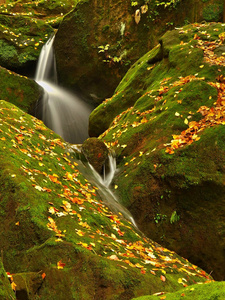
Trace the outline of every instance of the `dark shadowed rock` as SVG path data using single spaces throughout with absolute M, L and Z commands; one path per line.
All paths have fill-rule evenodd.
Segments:
M 90 138 L 86 140 L 85 140 L 83 144 L 82 145 L 82 150 L 85 155 L 87 159 L 90 163 L 100 175 L 103 171 L 103 167 L 108 157 L 108 150 L 105 144 L 100 140 L 96 138 Z

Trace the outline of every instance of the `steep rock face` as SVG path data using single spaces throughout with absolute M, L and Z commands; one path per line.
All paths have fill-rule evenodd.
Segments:
M 106 300 L 117 299 L 127 299 L 157 292 L 178 290 L 183 284 L 190 285 L 199 282 L 204 282 L 212 279 L 205 272 L 174 253 L 162 247 L 158 244 L 142 236 L 127 220 L 112 213 L 100 198 L 97 190 L 79 171 L 79 161 L 75 159 L 70 147 L 55 134 L 44 126 L 42 122 L 28 115 L 10 103 L 0 100 L 1 121 L 0 142 L 0 238 L 4 268 L 13 275 L 16 286 L 16 297 L 20 295 L 22 299 L 33 299 L 40 298 L 52 300 L 57 299 L 62 300 L 66 298 L 70 300 L 77 298 L 85 300 L 102 299 Z
M 110 126 L 100 137 L 104 141 L 116 151 L 120 170 L 115 181 L 122 201 L 130 210 L 141 229 L 150 237 L 205 268 L 209 272 L 213 272 L 215 279 L 225 279 L 224 271 L 225 211 L 224 184 L 225 172 L 224 168 L 225 158 L 224 122 L 225 118 L 225 89 L 224 24 L 211 23 L 190 25 L 167 33 L 162 37 L 159 45 L 134 64 L 123 79 L 117 89 L 114 96 L 106 101 L 98 108 L 100 118 L 96 117 L 96 122 L 102 122 L 102 127 L 107 128 L 113 118 L 117 114 Z
M 9 102 L 13 103 L 13 104 L 27 112 L 35 111 L 35 105 L 36 103 L 42 95 L 43 91 L 41 87 L 34 81 L 23 76 L 19 75 L 4 68 L 0 67 L 0 76 L 1 80 L 0 85 L 0 99 L 4 99 Z
M 58 30 L 55 41 L 55 45 L 57 65 L 60 83 L 72 89 L 78 89 L 95 103 L 99 103 L 103 100 L 111 95 L 129 67 L 133 63 L 157 43 L 157 39 L 169 28 L 184 24 L 184 20 L 191 22 L 202 21 L 204 17 L 203 13 L 208 6 L 215 2 L 217 6 L 222 5 L 222 1 L 209 1 L 205 2 L 192 0 L 186 1 L 184 6 L 183 1 L 174 8 L 170 5 L 164 9 L 163 3 L 160 7 L 155 1 L 132 1 L 128 0 L 122 1 L 88 0 L 90 1 L 81 1 L 72 12 L 65 17 Z M 217 16 L 209 15 L 216 21 L 223 16 L 221 8 Z M 141 17 L 140 21 L 134 19 L 138 13 Z

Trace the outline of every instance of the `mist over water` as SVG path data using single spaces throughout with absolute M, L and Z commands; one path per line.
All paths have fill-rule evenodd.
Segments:
M 35 81 L 44 88 L 44 96 L 38 103 L 35 114 L 38 118 L 42 119 L 45 125 L 61 136 L 65 141 L 76 144 L 82 143 L 86 139 L 88 138 L 88 128 L 89 116 L 92 110 L 92 108 L 78 96 L 67 91 L 57 85 L 57 74 L 53 48 L 54 36 L 43 46 L 39 59 L 35 76 Z

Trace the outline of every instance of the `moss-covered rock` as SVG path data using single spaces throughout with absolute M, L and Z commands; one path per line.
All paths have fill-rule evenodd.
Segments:
M 97 189 L 80 173 L 79 168 L 80 161 L 76 160 L 69 146 L 55 134 L 44 126 L 42 122 L 28 115 L 10 103 L 0 100 L 0 121 L 1 125 L 0 138 L 0 238 L 5 270 L 15 275 L 14 281 L 18 286 L 16 296 L 26 299 L 42 298 L 47 299 L 65 299 L 65 293 L 68 300 L 77 299 L 127 299 L 162 291 L 170 292 L 180 289 L 183 284 L 188 285 L 211 280 L 210 276 L 200 269 L 174 253 L 162 247 L 158 244 L 142 236 L 131 223 L 111 212 L 100 198 Z
M 181 300 L 185 299 L 190 300 L 194 299 L 203 300 L 209 300 L 213 299 L 222 300 L 225 298 L 225 283 L 223 282 L 212 282 L 205 285 L 198 285 L 186 288 L 182 290 L 172 293 L 160 294 L 162 295 L 161 299 L 176 300 Z M 139 297 L 132 300 L 156 300 L 160 299 L 159 295 L 155 295 L 151 296 L 147 296 Z M 167 297 L 165 298 L 162 297 Z
M 53 28 L 57 28 L 66 13 L 73 9 L 80 0 L 68 0 L 64 1 L 58 0 L 51 0 L 47 1 L 43 0 L 31 1 L 18 1 L 9 1 L 5 3 L 0 2 L 0 65 L 14 71 L 33 76 L 36 63 L 43 45 L 50 37 L 54 32 Z
M 17 1 L 0 1 L 0 13 L 14 16 L 17 15 L 21 15 L 26 16 L 30 18 L 41 19 L 50 25 L 57 28 L 62 19 L 64 15 L 74 8 L 79 1 L 80 0 L 63 0 L 65 1 L 57 0 L 47 0 L 49 1 L 41 0 L 34 1 L 25 0 L 21 0 Z
M 4 68 L 0 67 L 0 76 L 1 80 L 0 85 L 0 99 L 4 99 L 9 102 L 13 103 L 13 104 L 27 112 L 35 111 L 35 105 L 36 103 L 42 95 L 43 91 L 41 87 L 34 81 L 23 76 L 19 75 Z
M 108 157 L 108 150 L 105 144 L 100 140 L 96 138 L 90 138 L 86 140 L 85 140 L 83 144 L 82 145 L 82 150 L 85 155 L 85 156 L 90 163 L 95 169 L 100 175 L 101 173 L 102 175 L 104 163 L 105 164 Z
M 97 134 L 101 132 L 101 128 L 108 129 L 99 137 L 106 143 L 115 149 L 119 166 L 119 170 L 115 183 L 118 187 L 117 191 L 123 204 L 130 209 L 141 230 L 154 239 L 184 256 L 213 274 L 216 279 L 223 280 L 225 275 L 223 267 L 225 263 L 224 252 L 225 225 L 224 194 L 225 190 L 224 181 L 225 176 L 224 163 L 225 146 L 224 141 L 224 75 L 225 69 L 224 54 L 218 50 L 223 47 L 224 24 L 211 23 L 189 25 L 167 33 L 160 39 L 160 45 L 145 55 L 133 65 L 119 85 L 113 97 L 106 101 L 95 110 L 90 118 L 90 131 Z
M 158 38 L 170 28 L 177 26 L 181 26 L 186 22 L 199 22 L 203 20 L 202 14 L 204 7 L 211 4 L 218 3 L 222 5 L 223 0 L 215 1 L 211 0 L 205 4 L 202 0 L 197 1 L 193 0 L 189 1 L 185 1 L 185 5 L 180 1 L 175 9 L 170 0 L 170 5 L 164 7 L 164 1 L 160 4 L 156 1 L 133 1 L 128 0 L 124 1 L 108 1 L 102 0 L 97 2 L 93 0 L 81 1 L 71 13 L 66 16 L 60 26 L 56 36 L 55 43 L 56 57 L 60 83 L 72 89 L 79 89 L 89 98 L 95 103 L 100 103 L 106 98 L 110 97 L 118 84 L 129 68 L 135 61 L 156 45 Z M 135 22 L 135 16 L 137 13 L 141 15 L 140 23 Z
M 27 17 L 21 15 L 15 16 L 3 14 L 0 14 L 0 65 L 9 69 L 13 70 L 26 69 L 37 61 L 42 46 L 53 33 L 54 32 L 51 26 L 47 25 L 44 21 Z

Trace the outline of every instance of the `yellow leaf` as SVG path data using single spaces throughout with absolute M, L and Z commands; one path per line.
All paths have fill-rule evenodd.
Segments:
M 17 285 L 13 282 L 12 281 L 11 286 L 14 291 L 16 291 L 16 287 Z
M 137 263 L 134 265 L 138 268 L 143 268 L 143 266 L 138 263 Z
M 84 236 L 86 234 L 80 230 L 77 230 L 77 234 L 80 236 Z
M 178 281 L 178 283 L 183 284 L 183 282 L 182 278 L 179 278 Z

